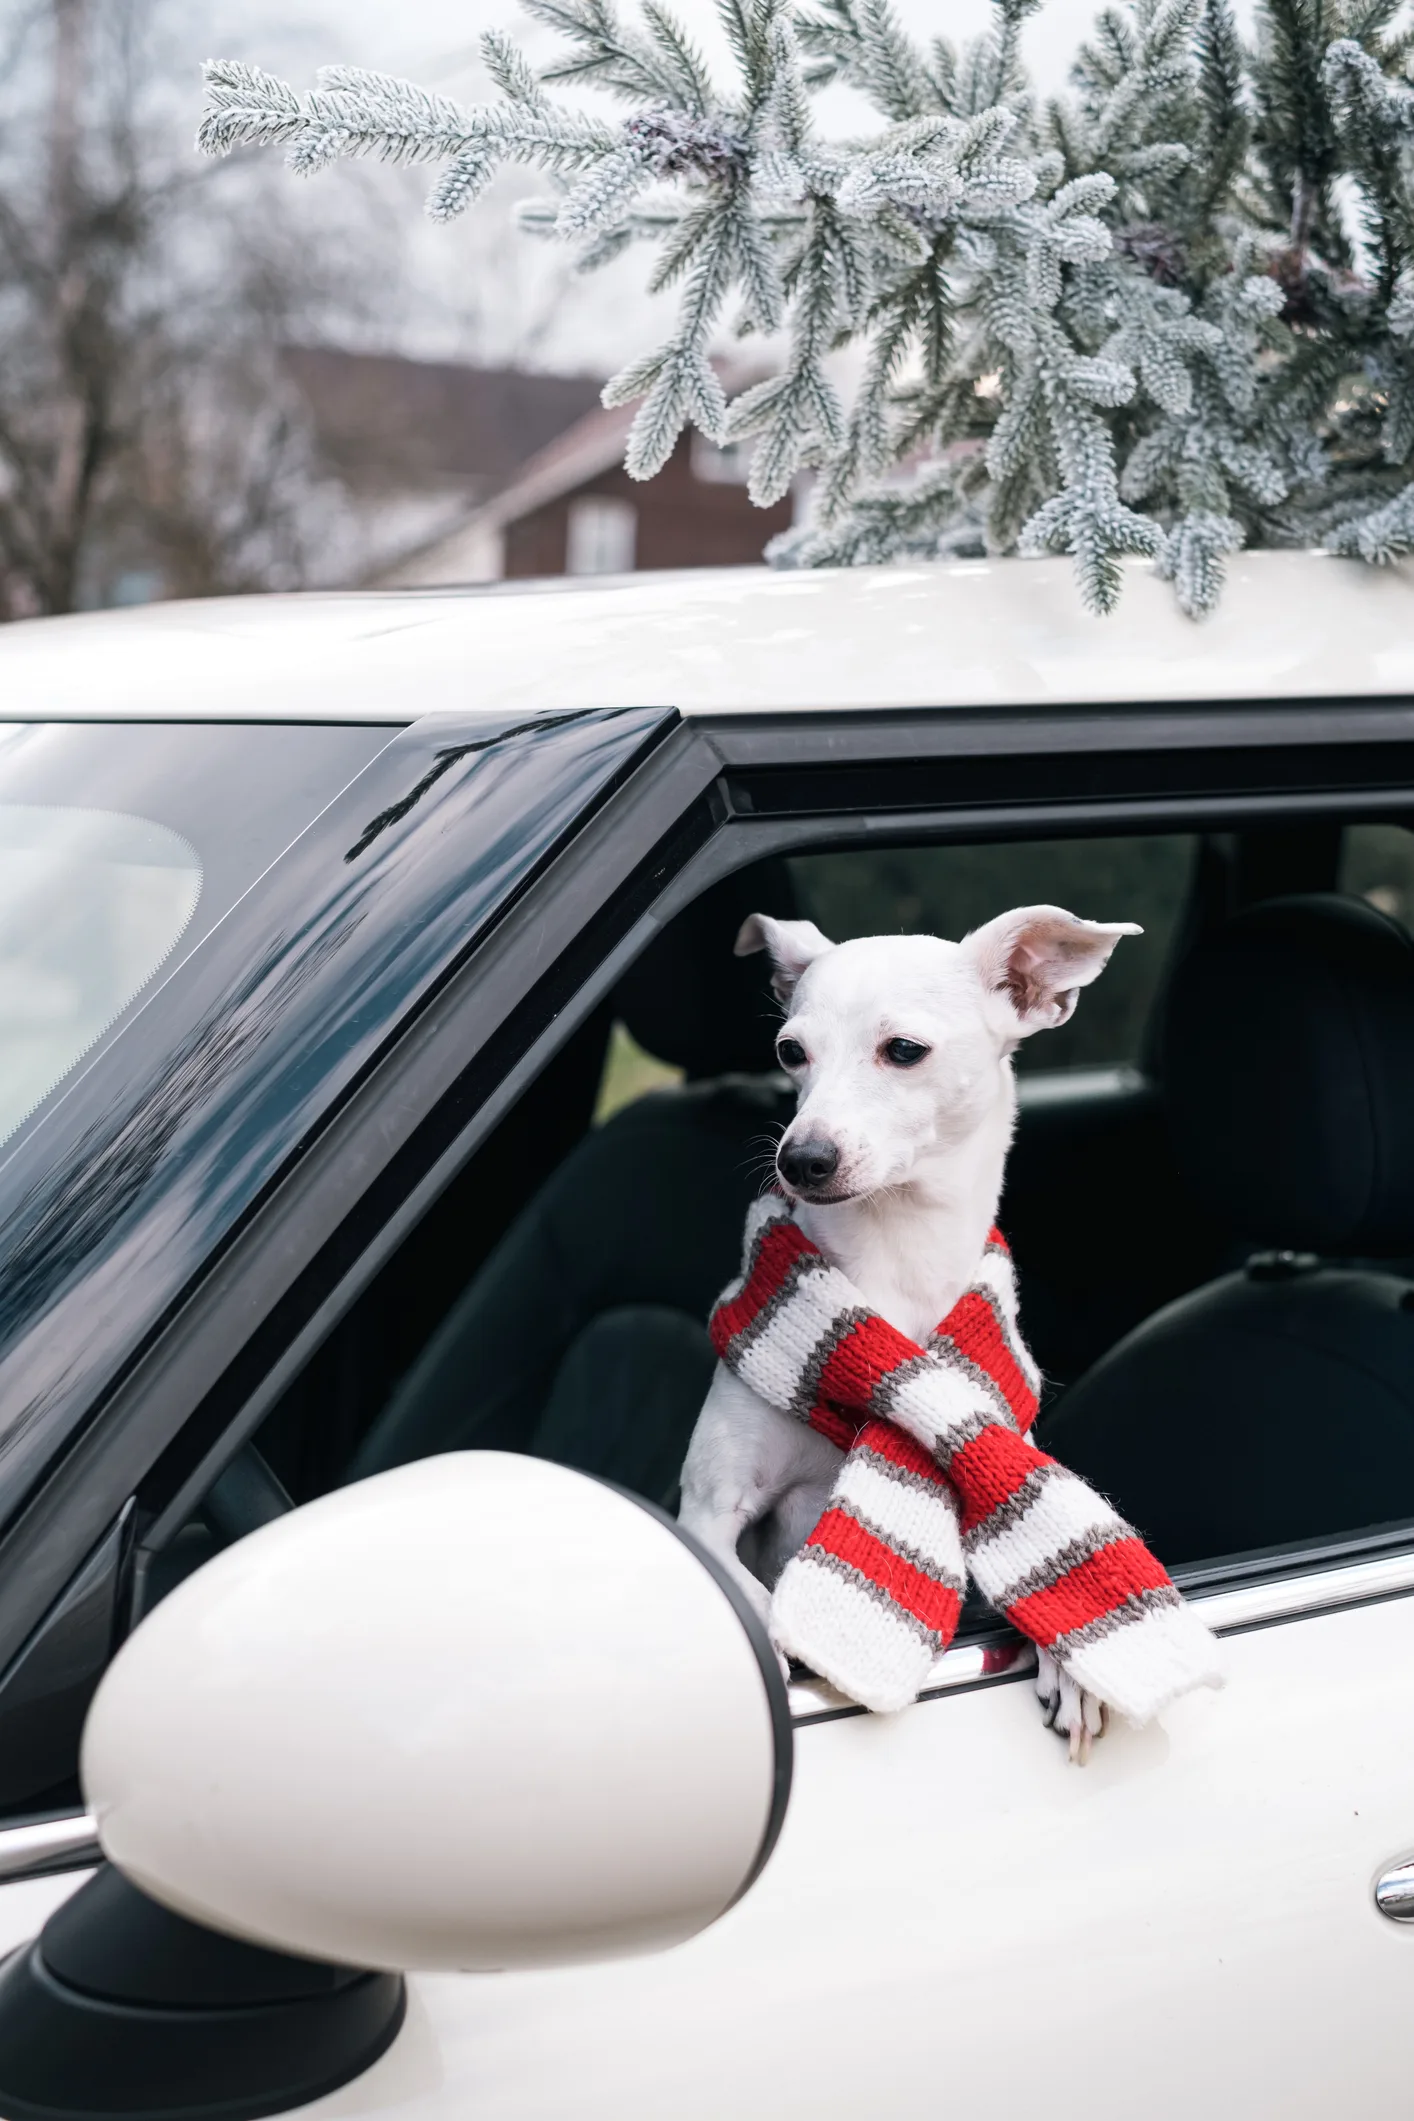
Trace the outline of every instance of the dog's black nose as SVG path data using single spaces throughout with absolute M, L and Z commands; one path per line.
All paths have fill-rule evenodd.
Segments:
M 783 1143 L 777 1155 L 778 1168 L 787 1184 L 795 1189 L 810 1190 L 823 1186 L 836 1174 L 840 1160 L 839 1151 L 835 1144 L 824 1138 L 808 1138 L 802 1141 Z

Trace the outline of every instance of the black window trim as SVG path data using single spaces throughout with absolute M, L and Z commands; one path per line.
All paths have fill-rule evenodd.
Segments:
M 701 718 L 679 725 L 559 855 L 375 1070 L 218 1264 L 0 1543 L 0 1667 L 14 1652 L 126 1500 L 205 1406 L 300 1277 L 341 1242 L 348 1261 L 263 1357 L 256 1376 L 170 1482 L 139 1540 L 164 1540 L 435 1197 L 658 929 L 711 882 L 772 852 L 850 846 L 1250 822 L 1264 816 L 1399 814 L 1414 807 L 1414 786 L 1378 770 L 1390 747 L 1414 738 L 1414 705 L 1402 702 L 1183 710 L 1169 704 L 1093 715 L 950 711 Z M 1131 755 L 1141 787 L 1143 762 L 1170 750 L 1264 740 L 1269 749 L 1318 736 L 1332 758 L 1357 746 L 1371 771 L 1332 771 L 1332 788 L 1262 797 L 1139 794 L 1129 799 L 1002 804 L 949 813 L 945 807 L 763 817 L 739 800 L 755 773 L 897 763 L 905 784 L 915 762 L 988 749 L 1007 756 L 1064 746 Z M 397 1159 L 402 1159 L 401 1197 L 383 1201 L 371 1230 L 364 1209 Z M 410 1156 L 420 1132 L 438 1120 L 444 1137 L 418 1170 Z

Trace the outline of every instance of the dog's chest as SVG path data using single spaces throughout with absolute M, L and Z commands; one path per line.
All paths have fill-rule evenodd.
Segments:
M 885 1241 L 877 1241 L 834 1254 L 836 1263 L 874 1311 L 909 1338 L 922 1344 L 947 1315 L 967 1286 L 969 1277 L 967 1265 L 935 1247 L 925 1256 L 911 1256 Z

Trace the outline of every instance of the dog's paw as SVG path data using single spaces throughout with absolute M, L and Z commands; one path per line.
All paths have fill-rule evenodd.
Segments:
M 1070 1762 L 1083 1766 L 1088 1760 L 1092 1744 L 1105 1730 L 1107 1713 L 1104 1705 L 1097 1697 L 1081 1688 L 1059 1665 L 1048 1650 L 1038 1647 L 1038 1664 L 1035 1684 L 1046 1724 L 1067 1740 Z

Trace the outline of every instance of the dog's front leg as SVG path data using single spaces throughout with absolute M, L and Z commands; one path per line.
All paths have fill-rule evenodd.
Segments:
M 1042 1703 L 1046 1724 L 1068 1739 L 1069 1760 L 1079 1765 L 1086 1765 L 1093 1741 L 1104 1733 L 1107 1716 L 1105 1705 L 1095 1696 L 1081 1688 L 1062 1669 L 1049 1651 L 1038 1646 L 1037 1657 L 1036 1692 Z
M 679 1520 L 735 1580 L 765 1625 L 769 1625 L 770 1591 L 741 1561 L 737 1547 L 745 1530 L 767 1515 L 796 1480 L 803 1427 L 762 1400 L 720 1363 L 690 1440 L 682 1472 Z

